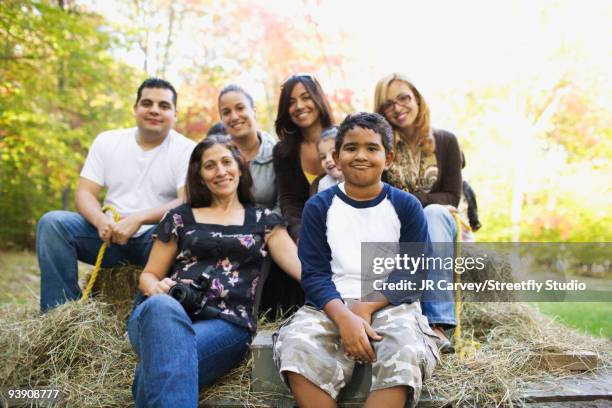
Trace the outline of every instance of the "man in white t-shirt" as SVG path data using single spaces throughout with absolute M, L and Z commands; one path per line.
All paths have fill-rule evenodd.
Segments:
M 46 214 L 40 219 L 37 228 L 36 248 L 41 274 L 41 312 L 46 311 L 69 300 L 76 300 L 82 295 L 78 283 L 77 260 L 94 265 L 102 241 L 109 244 L 102 266 L 107 267 L 125 264 L 145 265 L 152 245 L 152 228 L 167 211 L 183 203 L 185 181 L 190 155 L 196 143 L 171 129 L 176 121 L 177 112 L 176 108 L 177 94 L 172 85 L 166 81 L 153 77 L 143 82 L 139 88 L 133 110 L 136 122 L 136 128 L 114 130 L 101 133 L 93 142 L 84 165 L 76 192 L 76 206 L 78 213 L 63 211 L 53 211 Z M 100 192 L 106 188 L 104 203 L 113 205 L 121 217 L 117 223 L 109 214 L 103 214 L 99 200 Z

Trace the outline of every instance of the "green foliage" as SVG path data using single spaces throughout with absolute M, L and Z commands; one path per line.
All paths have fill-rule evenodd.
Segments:
M 98 28 L 102 22 L 99 16 L 61 8 L 47 1 L 9 1 L 0 2 L 0 197 L 0 211 L 3 221 L 0 231 L 0 245 L 16 244 L 22 246 L 32 246 L 36 221 L 44 212 L 71 204 L 70 193 L 74 188 L 89 144 L 98 133 L 106 129 L 130 124 L 129 106 L 135 86 L 133 71 L 113 60 L 108 52 L 113 44 L 113 38 Z
M 513 88 L 504 84 L 467 90 L 463 99 L 454 94 L 459 129 L 471 137 L 462 146 L 466 152 L 468 178 L 477 195 L 482 228 L 475 236 L 480 241 L 511 241 L 517 238 L 525 242 L 612 242 L 612 233 L 609 226 L 612 221 L 612 192 L 610 185 L 612 146 L 612 127 L 610 121 L 610 107 L 604 103 L 596 82 L 583 81 L 577 74 L 546 84 L 545 80 L 535 82 L 539 87 Z

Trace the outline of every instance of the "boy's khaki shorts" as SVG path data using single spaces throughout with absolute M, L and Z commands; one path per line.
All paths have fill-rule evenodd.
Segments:
M 373 314 L 371 327 L 384 339 L 371 342 L 378 360 L 372 364 L 372 382 L 371 391 L 397 386 L 410 386 L 413 390 L 413 400 L 408 402 L 410 406 L 415 406 L 420 396 L 423 380 L 430 377 L 439 358 L 437 347 L 435 342 L 436 336 L 430 328 L 426 318 L 421 314 L 420 303 L 395 305 L 388 306 Z M 337 327 L 325 312 L 310 306 L 303 306 L 281 326 L 278 333 L 274 335 L 274 361 L 283 381 L 287 382 L 283 372 L 288 371 L 300 374 L 329 394 L 332 398 L 336 399 L 341 389 L 350 381 L 355 364 L 345 353 Z

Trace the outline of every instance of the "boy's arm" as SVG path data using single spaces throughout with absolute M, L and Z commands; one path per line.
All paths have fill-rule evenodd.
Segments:
M 422 207 L 415 197 L 411 195 L 398 190 L 393 190 L 392 201 L 401 223 L 399 249 L 399 255 L 413 257 L 429 256 L 431 249 L 431 244 L 428 232 L 427 224 Z M 411 303 L 416 301 L 420 298 L 421 294 L 422 281 L 426 278 L 427 273 L 427 269 L 422 265 L 415 271 L 403 269 L 397 269 L 391 272 L 387 280 L 388 283 L 400 283 L 409 281 L 414 283 L 414 290 L 385 290 L 381 291 L 390 304 L 394 305 L 398 305 L 402 303 Z
M 327 303 L 333 299 L 342 299 L 332 280 L 332 272 L 330 263 L 331 257 L 331 250 L 327 242 L 326 229 L 325 225 L 327 210 L 324 200 L 317 196 L 316 198 L 308 201 L 304 207 L 302 219 L 302 227 L 298 243 L 298 254 L 302 267 L 302 278 L 301 283 L 307 301 L 320 310 L 324 308 Z
M 371 325 L 372 314 L 385 307 L 390 304 L 389 300 L 381 296 L 381 300 L 373 301 L 357 301 L 351 305 L 350 311 L 362 318 Z

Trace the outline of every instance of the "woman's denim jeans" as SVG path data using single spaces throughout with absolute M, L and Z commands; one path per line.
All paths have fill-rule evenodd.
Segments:
M 424 208 L 425 217 L 427 221 L 429 234 L 432 245 L 434 257 L 443 259 L 449 257 L 454 257 L 454 243 L 456 240 L 456 226 L 455 221 L 449 210 L 443 206 L 438 204 L 431 204 Z M 439 324 L 447 327 L 456 325 L 454 298 L 454 292 L 450 290 L 436 290 L 432 291 L 426 291 L 423 296 L 422 309 L 430 324 Z M 444 280 L 452 283 L 454 278 L 452 269 L 436 268 L 430 268 L 427 279 L 434 281 L 434 288 L 437 288 L 437 282 Z
M 128 321 L 128 335 L 132 347 L 139 357 L 139 361 L 132 389 L 136 407 L 198 407 L 199 389 L 210 384 L 236 366 L 245 358 L 251 338 L 250 331 L 221 319 L 215 319 L 192 322 L 180 304 L 169 295 L 161 294 L 150 297 L 135 307 Z

